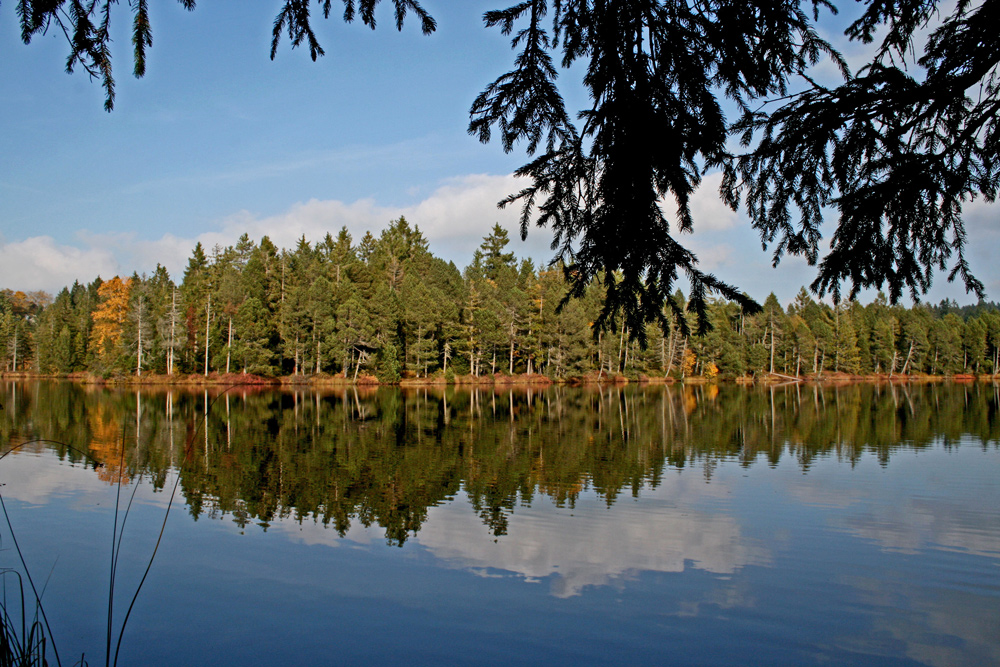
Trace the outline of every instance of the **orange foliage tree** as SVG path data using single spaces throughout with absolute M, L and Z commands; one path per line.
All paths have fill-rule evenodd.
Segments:
M 91 432 L 90 450 L 95 459 L 102 464 L 97 470 L 99 479 L 110 484 L 121 482 L 127 484 L 130 480 L 127 465 L 123 465 L 122 416 L 105 402 L 101 401 L 96 404 L 96 408 L 89 410 L 87 414 Z
M 107 361 L 120 341 L 124 324 L 129 310 L 129 300 L 132 283 L 131 277 L 123 281 L 120 277 L 116 276 L 101 285 L 98 289 L 98 295 L 102 299 L 92 315 L 94 325 L 90 336 L 90 347 L 103 361 Z
M 690 349 L 685 349 L 681 366 L 682 377 L 687 377 L 693 375 L 696 367 L 697 357 L 695 353 Z

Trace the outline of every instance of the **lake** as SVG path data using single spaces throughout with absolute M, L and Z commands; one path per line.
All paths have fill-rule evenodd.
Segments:
M 128 618 L 120 646 L 119 665 L 492 664 L 849 665 L 1000 665 L 1000 389 L 997 384 L 701 386 L 464 389 L 224 390 L 113 389 L 50 381 L 5 382 L 0 390 L 0 438 L 12 452 L 0 461 L 0 490 L 10 525 L 0 521 L 0 566 L 24 572 L 14 538 L 40 594 L 62 664 L 104 664 L 109 594 L 114 599 L 111 649 L 163 528 L 158 550 Z M 8 613 L 16 612 L 15 577 L 4 576 Z

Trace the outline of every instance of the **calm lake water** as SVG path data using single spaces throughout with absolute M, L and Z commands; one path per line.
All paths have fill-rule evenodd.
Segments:
M 994 384 L 891 386 L 681 387 L 458 391 L 353 390 L 330 392 L 113 390 L 53 382 L 5 383 L 0 391 L 0 444 L 20 447 L 0 461 L 0 492 L 21 552 L 38 587 L 64 666 L 85 654 L 91 665 L 104 663 L 115 507 L 134 497 L 124 527 L 114 586 L 114 640 L 166 519 L 161 545 L 131 613 L 121 645 L 120 665 L 300 665 L 305 664 L 976 665 L 1000 664 L 1000 389 Z M 1 523 L 0 566 L 23 570 L 6 523 Z M 17 580 L 4 576 L 8 602 Z

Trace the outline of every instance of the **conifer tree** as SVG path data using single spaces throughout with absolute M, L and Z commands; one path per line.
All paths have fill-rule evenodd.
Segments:
M 204 355 L 208 341 L 204 334 L 207 325 L 206 316 L 210 314 L 209 304 L 210 294 L 210 284 L 208 259 L 200 242 L 197 242 L 184 273 L 180 289 L 186 338 L 182 367 L 187 372 L 193 372 L 197 370 L 200 358 Z

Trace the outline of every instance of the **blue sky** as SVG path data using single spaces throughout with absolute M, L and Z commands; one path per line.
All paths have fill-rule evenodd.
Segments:
M 439 23 L 436 34 L 424 37 L 412 16 L 400 34 L 394 28 L 390 6 L 379 7 L 377 31 L 336 19 L 316 21 L 326 55 L 313 63 L 305 50 L 291 50 L 286 41 L 271 62 L 268 42 L 277 4 L 215 0 L 187 13 L 177 2 L 152 3 L 153 42 L 144 79 L 132 78 L 128 3 L 117 7 L 116 59 L 117 101 L 113 113 L 103 112 L 103 89 L 80 71 L 68 76 L 63 69 L 67 48 L 57 31 L 21 45 L 13 3 L 0 4 L 0 86 L 7 92 L 0 117 L 0 288 L 55 291 L 75 280 L 151 271 L 159 261 L 178 279 L 195 243 L 231 245 L 244 231 L 257 240 L 266 233 L 280 246 L 291 247 L 301 234 L 313 241 L 346 225 L 356 240 L 402 214 L 424 231 L 434 253 L 464 266 L 495 221 L 516 235 L 515 211 L 497 211 L 495 202 L 518 187 L 510 174 L 527 159 L 523 153 L 505 154 L 497 143 L 483 145 L 466 133 L 469 105 L 481 89 L 512 64 L 508 38 L 482 27 L 482 12 L 503 5 L 494 1 L 424 2 Z M 699 255 L 702 267 L 742 287 L 761 300 L 772 290 L 785 302 L 812 279 L 812 270 L 799 259 L 786 259 L 776 271 L 743 216 L 727 210 L 717 198 L 718 176 L 709 174 L 694 203 L 697 233 L 682 239 Z M 968 210 L 971 262 L 994 300 L 1000 297 L 1000 272 L 994 259 L 1000 240 L 997 209 L 974 203 Z M 526 243 L 512 243 L 517 254 L 542 263 L 550 258 L 548 230 L 532 229 Z M 928 300 L 951 297 L 968 303 L 963 289 L 939 276 Z

